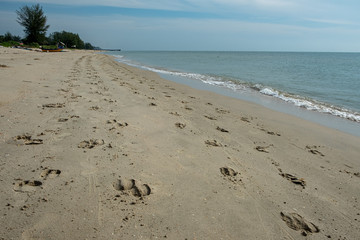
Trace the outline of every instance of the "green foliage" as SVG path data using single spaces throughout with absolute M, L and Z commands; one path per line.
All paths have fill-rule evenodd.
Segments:
M 58 46 L 56 45 L 43 45 L 42 48 L 45 49 L 50 50 L 54 50 L 58 49 Z
M 69 48 L 85 49 L 84 48 L 85 44 L 84 43 L 81 39 L 78 34 L 73 33 L 64 31 L 60 32 L 55 32 L 49 35 L 49 42 L 52 44 L 58 44 L 56 43 L 61 42 L 63 43 Z
M 93 50 L 96 48 L 89 43 L 85 43 L 84 48 L 85 49 L 89 50 Z
M 6 32 L 5 35 L 0 35 L 0 42 L 8 42 L 10 41 L 21 42 L 22 40 L 20 36 L 16 36 L 11 34 L 10 32 Z
M 6 47 L 10 47 L 19 46 L 20 45 L 19 42 L 13 41 L 8 41 L 0 43 L 0 45 Z
M 46 32 L 50 25 L 46 25 L 46 21 L 47 19 L 43 12 L 42 7 L 38 4 L 32 6 L 31 7 L 25 6 L 16 11 L 16 12 L 18 16 L 17 18 L 17 22 L 25 28 L 24 31 L 26 35 L 26 39 L 25 37 L 26 42 L 31 43 L 33 42 L 42 43 L 44 42 L 46 37 L 45 36 Z
M 46 44 L 45 48 L 52 49 L 52 48 L 56 49 L 59 42 L 64 43 L 68 48 L 85 49 L 94 49 L 96 48 L 89 43 L 86 43 L 80 38 L 78 34 L 64 31 L 60 32 L 53 32 L 47 39 L 46 32 L 50 26 L 46 24 L 47 19 L 40 5 L 38 4 L 28 7 L 30 6 L 25 6 L 16 11 L 17 15 L 17 22 L 25 28 L 24 31 L 26 35 L 25 39 L 23 39 L 19 36 L 12 35 L 10 32 L 6 32 L 4 35 L 0 35 L 0 41 L 1 45 L 10 47 L 13 46 L 18 46 L 20 42 L 24 41 L 26 43 L 26 47 L 35 48 L 40 48 L 39 44 Z
M 26 47 L 33 48 L 40 48 L 40 46 L 37 42 L 34 42 L 26 44 Z

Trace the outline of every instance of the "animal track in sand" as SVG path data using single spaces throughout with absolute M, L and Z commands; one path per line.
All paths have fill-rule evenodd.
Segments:
M 47 179 L 47 177 L 53 178 L 59 176 L 61 172 L 60 170 L 50 169 L 45 168 L 41 173 L 40 176 L 42 178 L 45 180 Z
M 34 145 L 43 144 L 43 140 L 41 139 L 32 139 L 32 136 L 28 134 L 22 134 L 24 135 L 19 135 L 15 137 L 14 136 L 14 140 L 23 140 L 23 143 L 26 145 Z
M 319 155 L 323 157 L 325 156 L 323 153 L 318 150 L 316 150 L 322 146 L 311 146 L 307 145 L 306 148 L 308 151 L 309 152 L 315 155 Z
M 15 182 L 14 191 L 19 192 L 27 192 L 36 190 L 36 188 L 34 188 L 42 185 L 42 183 L 41 181 L 33 180 L 19 180 L 16 184 Z
M 88 141 L 85 140 L 79 143 L 78 148 L 84 148 L 91 149 L 98 145 L 104 145 L 104 140 L 95 139 L 91 139 Z
M 50 103 L 52 104 L 43 104 L 42 107 L 45 108 L 61 108 L 65 107 L 65 104 L 63 103 L 54 103 L 56 104 Z
M 135 180 L 133 179 L 117 179 L 113 184 L 114 189 L 120 191 L 125 191 L 130 192 L 133 196 L 137 197 L 141 197 L 145 196 L 150 195 L 151 191 L 151 188 L 146 184 L 137 184 Z
M 287 225 L 290 228 L 297 231 L 301 231 L 302 233 L 302 235 L 307 236 L 309 232 L 310 233 L 316 233 L 320 232 L 320 229 L 314 224 L 310 222 L 305 219 L 300 215 L 296 213 L 289 213 L 282 211 L 284 212 L 280 212 L 281 217 L 282 219 Z
M 215 140 L 206 140 L 205 143 L 207 145 L 216 147 L 220 147 L 223 145 Z

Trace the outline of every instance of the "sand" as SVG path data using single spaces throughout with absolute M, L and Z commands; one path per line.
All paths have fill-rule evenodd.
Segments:
M 0 48 L 0 218 L 0 239 L 275 239 L 359 239 L 360 227 L 360 138 L 285 114 L 266 109 L 258 105 L 195 89 L 168 81 L 155 74 L 115 62 L 112 57 L 90 51 L 73 51 L 58 53 L 45 53 L 14 49 Z

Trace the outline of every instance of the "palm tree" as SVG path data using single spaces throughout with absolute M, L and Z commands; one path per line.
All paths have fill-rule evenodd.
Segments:
M 38 4 L 37 4 L 30 7 L 26 6 L 22 7 L 18 10 L 16 12 L 18 16 L 17 18 L 17 22 L 24 27 L 25 27 L 24 31 L 26 34 L 26 42 L 31 43 L 35 42 L 40 43 L 41 43 L 45 40 L 45 36 L 46 32 L 50 25 L 46 25 L 46 21 L 47 19 L 43 12 L 42 7 Z

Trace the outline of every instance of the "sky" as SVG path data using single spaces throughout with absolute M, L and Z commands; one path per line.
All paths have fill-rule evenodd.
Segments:
M 77 32 L 84 41 L 105 49 L 140 50 L 216 51 L 304 51 L 327 52 L 360 52 L 360 0 L 354 0 L 61 0 L 41 0 L 35 1 L 27 0 L 15 1 L 17 0 L 6 1 L 0 0 L 0 34 L 4 34 L 8 31 L 15 35 L 24 36 L 23 29 L 17 22 L 16 10 L 25 5 L 31 6 L 38 3 L 42 6 L 50 27 L 47 33 L 59 31 Z

